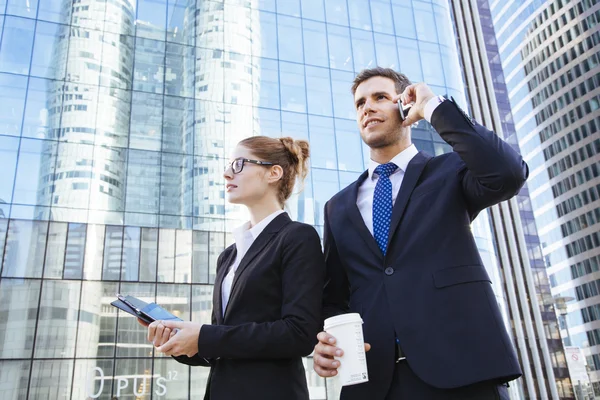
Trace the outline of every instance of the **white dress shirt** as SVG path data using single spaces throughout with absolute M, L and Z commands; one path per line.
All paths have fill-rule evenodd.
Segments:
M 374 171 L 380 164 L 370 159 L 368 171 L 368 176 L 358 189 L 357 202 L 358 207 L 364 222 L 368 229 L 373 235 L 373 202 L 374 190 L 378 180 L 379 176 L 374 174 Z M 389 177 L 392 184 L 392 204 L 395 204 L 396 199 L 402 183 L 405 172 L 409 163 L 418 152 L 414 144 L 413 144 L 389 160 L 399 167 Z M 444 100 L 442 96 L 437 96 L 428 101 L 424 109 L 424 117 L 430 123 L 433 112 Z
M 255 240 L 269 223 L 273 221 L 277 216 L 285 212 L 284 210 L 278 210 L 265 218 L 253 227 L 250 227 L 250 221 L 249 221 L 234 229 L 232 233 L 233 234 L 237 252 L 235 260 L 228 273 L 222 283 L 222 289 L 221 293 L 222 297 L 222 310 L 224 316 L 229 299 L 235 272 L 240 264 L 241 261 Z

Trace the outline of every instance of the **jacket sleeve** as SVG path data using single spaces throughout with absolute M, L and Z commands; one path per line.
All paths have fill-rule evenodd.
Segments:
M 326 271 L 323 298 L 323 315 L 324 319 L 350 311 L 349 310 L 349 303 L 350 291 L 349 282 L 345 271 L 332 233 L 328 215 L 329 202 L 325 204 L 324 213 L 324 248 Z
M 475 122 L 469 117 L 452 101 L 445 101 L 438 106 L 433 113 L 431 122 L 433 126 L 443 139 L 451 145 L 462 161 L 458 174 L 461 181 L 464 196 L 467 202 L 471 214 L 476 214 L 485 208 L 510 198 L 517 194 L 525 182 L 528 176 L 528 167 L 518 152 L 505 142 L 496 134 Z
M 272 322 L 248 323 L 233 326 L 223 325 L 202 325 L 198 341 L 199 356 L 204 358 L 259 359 L 272 359 L 305 356 L 312 352 L 321 321 L 321 307 L 324 270 L 324 260 L 318 234 L 312 226 L 304 224 L 294 224 L 293 228 L 288 231 L 282 241 L 281 261 L 282 289 L 281 319 Z

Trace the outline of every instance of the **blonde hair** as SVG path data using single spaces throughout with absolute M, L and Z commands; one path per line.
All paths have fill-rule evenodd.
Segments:
M 242 140 L 238 143 L 249 150 L 258 158 L 262 161 L 267 161 L 280 166 L 283 170 L 283 176 L 279 182 L 277 195 L 279 203 L 283 206 L 287 200 L 291 195 L 298 176 L 303 184 L 308 172 L 309 144 L 307 140 L 296 140 L 290 137 L 274 138 L 263 136 L 254 136 Z

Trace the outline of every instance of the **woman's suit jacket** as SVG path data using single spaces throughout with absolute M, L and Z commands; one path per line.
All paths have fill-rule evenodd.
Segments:
M 301 357 L 310 354 L 316 342 L 316 334 L 320 331 L 321 319 L 322 294 L 325 266 L 319 237 L 313 226 L 293 221 L 284 212 L 266 226 L 253 243 L 241 261 L 234 275 L 229 301 L 226 310 L 222 312 L 221 289 L 223 280 L 236 257 L 236 245 L 231 245 L 221 254 L 217 262 L 217 272 L 213 295 L 212 325 L 202 325 L 198 342 L 199 353 L 193 357 L 175 357 L 180 362 L 191 365 L 211 366 L 205 398 L 215 400 L 258 399 L 288 400 L 309 399 L 305 373 Z

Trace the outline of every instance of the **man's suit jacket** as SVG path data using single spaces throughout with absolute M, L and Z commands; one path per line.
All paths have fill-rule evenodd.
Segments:
M 235 244 L 227 248 L 218 258 L 216 279 L 214 287 L 212 325 L 202 325 L 198 341 L 199 353 L 193 357 L 176 357 L 177 361 L 192 365 L 211 366 L 205 399 L 226 400 L 258 398 L 267 400 L 294 399 L 309 400 L 305 371 L 301 357 L 309 355 L 314 347 L 321 322 L 321 306 L 325 267 L 319 236 L 312 226 L 292 221 L 285 212 L 275 218 L 254 241 L 235 272 L 229 301 L 223 317 L 221 294 L 221 288 L 223 280 L 236 257 Z
M 434 110 L 431 123 L 444 140 L 453 147 L 453 152 L 435 157 L 420 152 L 409 163 L 392 212 L 387 251 L 385 258 L 364 222 L 356 204 L 358 188 L 367 177 L 366 171 L 353 183 L 334 196 L 325 206 L 324 241 L 327 272 L 324 296 L 324 318 L 346 312 L 358 312 L 362 316 L 365 340 L 373 347 L 367 354 L 369 382 L 343 388 L 342 399 L 383 399 L 391 385 L 395 362 L 395 335 L 399 341 L 411 369 L 427 384 L 440 388 L 455 388 L 486 380 L 509 381 L 521 375 L 519 364 L 471 231 L 470 223 L 482 209 L 515 196 L 528 176 L 528 168 L 520 156 L 492 132 L 474 122 L 452 101 L 445 101 Z

